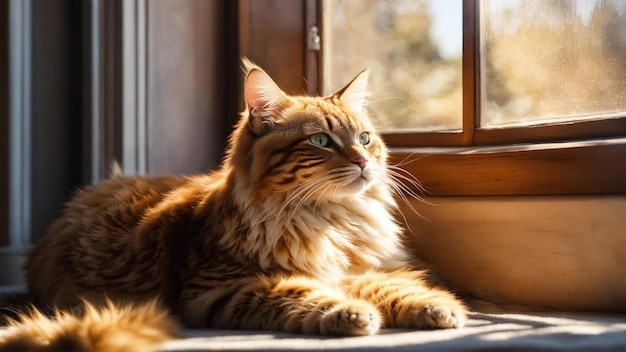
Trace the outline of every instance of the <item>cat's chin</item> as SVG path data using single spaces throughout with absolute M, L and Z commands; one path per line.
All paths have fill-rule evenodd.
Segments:
M 352 181 L 345 185 L 340 186 L 338 189 L 339 192 L 345 195 L 352 195 L 360 193 L 366 190 L 370 186 L 371 182 L 362 176 L 358 176 Z

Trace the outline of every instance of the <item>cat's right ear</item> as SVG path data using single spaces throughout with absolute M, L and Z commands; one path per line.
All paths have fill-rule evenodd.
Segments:
M 270 131 L 279 118 L 280 113 L 279 108 L 286 97 L 285 93 L 279 88 L 269 75 L 259 68 L 250 68 L 244 84 L 244 96 L 249 112 L 249 124 L 253 133 L 259 136 L 263 135 Z

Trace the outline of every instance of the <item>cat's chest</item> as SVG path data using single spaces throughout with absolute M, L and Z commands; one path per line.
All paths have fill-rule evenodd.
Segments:
M 398 228 L 384 205 L 372 201 L 360 207 L 350 207 L 339 204 L 331 204 L 303 206 L 298 209 L 282 212 L 272 219 L 251 225 L 247 245 L 255 250 L 249 252 L 263 268 L 281 268 L 285 270 L 305 273 L 326 278 L 341 274 L 360 272 L 378 267 L 391 267 L 403 264 L 397 260 L 403 257 L 402 251 L 398 246 Z

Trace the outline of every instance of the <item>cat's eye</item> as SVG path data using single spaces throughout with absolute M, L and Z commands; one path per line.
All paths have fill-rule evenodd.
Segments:
M 369 133 L 365 132 L 364 132 L 359 135 L 359 143 L 363 145 L 366 145 L 370 143 L 370 137 Z
M 314 145 L 320 147 L 324 147 L 328 146 L 329 142 L 329 139 L 328 135 L 321 133 L 317 134 L 315 134 L 308 137 L 309 141 Z

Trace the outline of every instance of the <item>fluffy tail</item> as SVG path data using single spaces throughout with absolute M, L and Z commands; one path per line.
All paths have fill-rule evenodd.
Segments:
M 16 320 L 22 313 L 27 311 L 32 305 L 26 293 L 17 292 L 5 293 L 0 293 L 0 330 L 3 326 L 7 325 L 10 320 Z
M 100 308 L 85 302 L 84 314 L 76 314 L 58 311 L 50 318 L 36 309 L 31 309 L 30 313 L 21 315 L 16 320 L 9 318 L 7 326 L 0 329 L 0 351 L 156 351 L 159 343 L 177 337 L 179 333 L 179 327 L 175 320 L 169 316 L 165 310 L 160 309 L 156 301 L 136 306 L 130 305 L 120 306 L 108 301 L 104 306 Z

